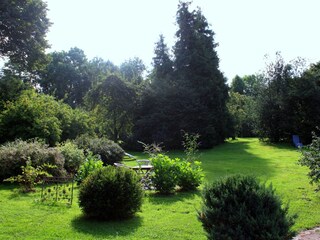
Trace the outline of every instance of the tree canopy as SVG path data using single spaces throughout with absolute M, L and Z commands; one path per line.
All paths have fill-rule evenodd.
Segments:
M 45 59 L 45 49 L 49 47 L 49 45 L 45 37 L 51 24 L 47 16 L 47 4 L 41 0 L 2 0 L 0 4 L 0 56 L 4 56 L 9 57 L 10 61 L 19 65 L 21 69 L 31 71 L 39 67 Z
M 172 61 L 162 35 L 156 46 L 153 61 L 154 70 L 151 76 L 151 83 L 144 97 L 135 128 L 137 131 L 137 136 L 140 140 L 148 142 L 153 141 L 162 142 L 168 147 L 174 148 L 181 147 L 182 138 L 181 130 L 188 132 L 198 133 L 200 135 L 201 147 L 211 147 L 224 141 L 227 134 L 227 127 L 225 119 L 228 118 L 226 106 L 226 101 L 228 96 L 227 89 L 226 80 L 219 69 L 219 61 L 215 48 L 217 45 L 214 41 L 214 35 L 200 9 L 190 11 L 189 8 L 190 3 L 181 2 L 178 7 L 176 19 L 177 19 L 178 30 L 176 34 L 177 40 L 174 46 L 174 55 Z

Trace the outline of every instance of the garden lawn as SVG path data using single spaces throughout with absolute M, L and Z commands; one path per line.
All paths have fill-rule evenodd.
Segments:
M 91 221 L 84 219 L 77 203 L 77 188 L 75 193 L 74 204 L 70 207 L 63 205 L 52 206 L 39 202 L 40 190 L 36 193 L 26 194 L 19 193 L 16 186 L 8 184 L 0 184 L 0 239 L 198 239 L 207 239 L 200 223 L 197 219 L 196 210 L 200 208 L 201 202 L 200 192 L 180 193 L 170 196 L 159 196 L 151 192 L 146 192 L 141 211 L 133 219 L 115 222 L 107 222 Z M 310 185 L 307 176 L 307 169 L 296 164 L 301 153 L 289 145 L 273 145 L 261 143 L 256 139 L 239 139 L 227 143 L 210 150 L 202 151 L 200 156 L 206 176 L 206 181 L 212 181 L 229 174 L 239 173 L 256 175 L 262 181 L 268 184 L 272 183 L 277 193 L 285 202 L 289 201 L 290 213 L 295 213 L 299 216 L 294 227 L 295 231 L 313 227 L 320 224 L 320 193 L 314 193 L 314 186 Z M 183 157 L 183 152 L 176 152 L 168 153 L 174 157 Z M 140 158 L 146 158 L 142 154 L 132 153 Z M 136 163 L 127 161 L 128 166 Z

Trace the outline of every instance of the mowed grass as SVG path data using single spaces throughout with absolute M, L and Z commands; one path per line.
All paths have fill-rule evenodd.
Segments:
M 16 186 L 8 184 L 0 184 L 0 239 L 201 239 L 206 239 L 205 234 L 197 217 L 197 210 L 201 205 L 201 195 L 200 191 L 189 193 L 178 193 L 171 196 L 160 196 L 152 192 L 146 192 L 142 209 L 133 219 L 115 222 L 101 222 L 84 219 L 77 203 L 77 188 L 75 192 L 74 204 L 70 207 L 62 205 L 54 206 L 39 203 L 40 191 L 29 194 L 19 194 Z M 295 231 L 307 228 L 311 228 L 320 224 L 320 193 L 314 193 L 314 187 L 310 185 L 307 176 L 307 169 L 296 164 L 301 153 L 289 145 L 273 145 L 262 143 L 255 139 L 238 139 L 209 150 L 201 151 L 201 159 L 206 176 L 206 181 L 213 181 L 227 175 L 238 173 L 256 175 L 262 182 L 271 183 L 276 188 L 276 192 L 285 202 L 289 202 L 290 213 L 295 213 L 299 216 L 294 227 Z M 168 154 L 173 157 L 183 157 L 183 152 L 176 151 Z M 146 158 L 142 153 L 132 153 L 140 158 Z M 128 165 L 134 165 L 134 162 L 127 162 Z

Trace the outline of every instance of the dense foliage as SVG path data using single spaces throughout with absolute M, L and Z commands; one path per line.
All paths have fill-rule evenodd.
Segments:
M 37 93 L 33 90 L 24 90 L 21 94 L 15 101 L 6 103 L 4 109 L 0 114 L 0 132 L 1 142 L 12 141 L 18 138 L 25 140 L 36 137 L 47 140 L 45 141 L 52 146 L 62 140 L 71 139 L 83 133 L 92 131 L 92 122 L 88 114 L 80 110 L 74 110 L 69 106 L 57 101 L 51 96 Z
M 75 182 L 76 180 L 77 184 L 81 184 L 91 173 L 98 169 L 104 168 L 103 167 L 103 163 L 98 156 L 94 156 L 92 153 L 88 153 L 85 160 L 80 166 L 75 176 Z
M 59 52 L 54 52 L 49 54 L 49 58 L 50 60 L 45 69 L 40 74 L 42 78 L 40 84 L 44 93 L 54 96 L 58 99 L 63 101 L 73 107 L 79 106 L 83 103 L 84 97 L 87 92 L 91 86 L 89 67 L 89 65 L 83 50 L 76 48 L 72 48 L 67 52 L 63 51 Z
M 103 161 L 104 165 L 112 165 L 117 162 L 121 162 L 123 158 L 125 152 L 124 151 L 118 144 L 110 140 L 103 137 L 101 138 L 95 137 L 91 137 L 88 135 L 83 135 L 78 137 L 75 141 L 79 148 L 83 149 L 88 152 L 88 151 L 93 153 L 95 155 L 99 155 L 101 160 Z
M 64 176 L 66 173 L 64 167 L 64 157 L 57 149 L 48 147 L 49 146 L 37 140 L 28 141 L 17 140 L 13 142 L 9 142 L 5 144 L 0 146 L 0 180 L 21 174 L 21 167 L 26 166 L 26 162 L 29 160 L 31 164 L 35 168 L 44 164 L 48 164 L 56 166 L 56 168 L 48 170 L 50 171 L 48 172 L 55 176 Z
M 172 49 L 168 48 L 162 35 L 155 45 L 152 70 L 146 75 L 146 65 L 137 57 L 127 60 L 118 66 L 101 58 L 87 59 L 84 51 L 76 47 L 72 48 L 68 51 L 57 51 L 46 54 L 44 51 L 48 46 L 45 36 L 50 25 L 47 15 L 46 2 L 39 0 L 24 1 L 20 0 L 11 1 L 3 0 L 0 5 L 0 49 L 0 57 L 9 57 L 0 74 L 0 142 L 13 141 L 18 138 L 25 140 L 36 137 L 44 139 L 52 146 L 85 133 L 103 136 L 131 149 L 139 149 L 138 141 L 163 143 L 169 149 L 182 147 L 183 136 L 182 131 L 199 133 L 200 148 L 209 148 L 223 142 L 228 137 L 247 137 L 255 136 L 275 142 L 290 141 L 293 134 L 299 135 L 305 145 L 311 142 L 311 133 L 320 121 L 320 63 L 314 64 L 307 68 L 301 60 L 286 63 L 278 52 L 275 62 L 268 64 L 264 72 L 258 75 L 236 76 L 232 81 L 229 90 L 225 78 L 219 68 L 219 58 L 216 49 L 215 35 L 200 8 L 193 9 L 190 2 L 180 1 L 176 15 L 176 41 Z
M 190 162 L 184 160 L 178 159 L 178 170 L 177 177 L 178 179 L 177 184 L 180 188 L 183 191 L 187 191 L 196 190 L 201 184 L 204 178 L 204 174 L 201 166 L 201 162 L 200 161 L 196 161 Z
M 169 194 L 175 191 L 175 187 L 177 186 L 178 180 L 178 176 L 179 168 L 177 164 L 177 159 L 171 159 L 171 158 L 167 156 L 162 154 L 159 154 L 155 156 L 155 157 L 151 159 L 153 167 L 153 174 L 151 178 L 152 182 L 154 185 L 157 191 L 162 194 Z
M 35 191 L 35 188 L 36 184 L 41 183 L 43 177 L 49 177 L 53 176 L 46 171 L 49 169 L 55 168 L 55 166 L 48 164 L 44 164 L 40 166 L 34 167 L 32 165 L 31 161 L 27 159 L 26 166 L 21 166 L 21 174 L 17 175 L 18 176 L 13 176 L 9 178 L 4 180 L 5 181 L 10 181 L 11 183 L 15 182 L 19 183 L 22 192 L 26 193 Z
M 123 219 L 131 217 L 140 209 L 142 202 L 142 187 L 139 181 L 138 175 L 132 170 L 124 168 L 119 168 L 112 166 L 108 166 L 94 172 L 85 179 L 80 188 L 79 193 L 79 205 L 82 209 L 85 215 L 92 218 L 107 220 L 118 219 Z
M 308 69 L 302 72 L 297 70 L 300 65 L 300 61 L 296 61 L 288 64 L 286 64 L 280 54 L 277 54 L 277 58 L 275 62 L 267 66 L 264 85 L 258 98 L 257 121 L 259 135 L 263 138 L 268 138 L 271 142 L 290 141 L 294 134 L 299 135 L 303 143 L 311 142 L 311 134 L 320 121 L 320 93 L 319 64 L 313 65 Z
M 0 56 L 8 56 L 12 63 L 19 64 L 22 69 L 32 71 L 38 68 L 38 66 L 45 58 L 45 49 L 49 47 L 49 45 L 46 39 L 46 34 L 51 23 L 47 17 L 47 4 L 41 0 L 14 0 L 16 1 L 8 0 L 2 0 L 0 4 Z
M 162 36 L 156 45 L 154 61 L 154 69 L 151 75 L 151 85 L 147 87 L 142 98 L 141 108 L 139 109 L 135 127 L 136 138 L 144 142 L 163 142 L 166 147 L 171 148 L 181 148 L 182 137 L 181 130 L 188 132 L 196 132 L 200 134 L 201 147 L 206 148 L 223 142 L 227 135 L 227 119 L 226 101 L 228 96 L 227 91 L 226 81 L 219 69 L 219 60 L 215 49 L 217 45 L 214 41 L 214 32 L 210 30 L 208 22 L 202 14 L 201 10 L 189 11 L 189 3 L 180 2 L 176 17 L 178 28 L 176 35 L 177 39 L 174 48 L 174 61 L 170 60 L 168 49 Z
M 153 172 L 151 178 L 153 184 L 156 190 L 161 194 L 169 194 L 174 192 L 178 188 L 183 191 L 188 191 L 195 190 L 202 183 L 204 176 L 203 171 L 201 167 L 201 162 L 197 161 L 189 162 L 183 159 L 177 158 L 171 158 L 164 154 L 157 154 L 151 158 L 152 163 L 153 167 Z
M 58 149 L 64 157 L 65 160 L 64 167 L 68 173 L 70 173 L 73 175 L 77 172 L 80 166 L 86 159 L 83 150 L 78 148 L 77 145 L 70 141 L 67 141 L 58 147 Z
M 290 230 L 294 223 L 294 217 L 288 215 L 288 207 L 282 207 L 282 202 L 279 197 L 275 195 L 275 190 L 270 186 L 261 185 L 255 177 L 235 175 L 215 182 L 206 186 L 203 191 L 203 205 L 198 217 L 202 224 L 207 234 L 208 239 L 239 239 L 254 240 L 258 239 L 269 240 L 291 240 L 295 233 Z
M 308 174 L 311 179 L 311 183 L 317 185 L 317 190 L 320 190 L 320 137 L 313 133 L 313 138 L 311 144 L 306 146 L 305 147 L 301 149 L 302 155 L 300 159 L 299 158 L 299 162 L 302 166 L 306 166 L 310 169 Z
M 98 84 L 94 87 L 88 92 L 86 97 L 87 105 L 92 112 L 97 116 L 97 120 L 99 128 L 99 132 L 108 136 L 113 141 L 117 142 L 129 135 L 131 133 L 133 114 L 136 102 L 136 93 L 132 85 L 126 82 L 122 79 L 116 75 L 109 75 L 105 80 Z

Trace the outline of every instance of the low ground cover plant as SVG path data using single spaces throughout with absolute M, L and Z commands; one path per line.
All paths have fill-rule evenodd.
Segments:
M 216 240 L 225 239 L 239 239 L 254 240 L 258 239 L 269 240 L 289 240 L 294 236 L 294 232 L 290 230 L 294 223 L 294 216 L 289 216 L 288 211 L 288 206 L 282 207 L 282 200 L 276 195 L 274 190 L 271 185 L 268 187 L 259 183 L 256 177 L 239 175 L 235 175 L 216 181 L 211 184 L 207 184 L 203 191 L 203 203 L 201 211 L 198 214 L 198 218 L 202 223 L 203 227 L 207 234 L 208 239 Z
M 119 168 L 112 166 L 106 166 L 91 173 L 83 182 L 80 187 L 79 194 L 79 205 L 86 217 L 97 219 L 106 220 L 124 219 L 132 217 L 141 207 L 143 194 L 139 176 L 132 170 L 125 168 Z

